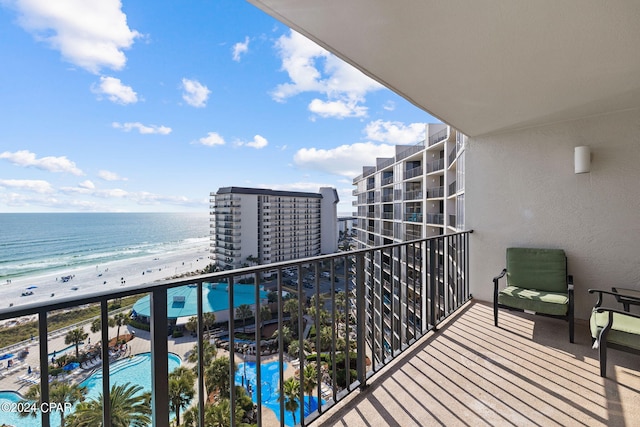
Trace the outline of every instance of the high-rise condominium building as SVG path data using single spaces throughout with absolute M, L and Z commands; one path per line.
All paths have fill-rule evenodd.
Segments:
M 356 211 L 356 240 L 358 248 L 363 248 L 395 243 L 452 233 L 464 229 L 464 148 L 466 137 L 445 124 L 429 124 L 426 128 L 426 139 L 415 145 L 399 145 L 395 147 L 395 156 L 390 158 L 378 158 L 375 166 L 364 166 L 362 174 L 353 180 Z M 386 353 L 395 350 L 393 343 L 404 342 L 408 338 L 396 336 L 399 332 L 412 330 L 398 324 L 423 325 L 427 321 L 422 315 L 425 311 L 419 306 L 427 281 L 426 260 L 425 245 L 416 245 L 412 254 L 391 251 L 365 259 L 366 283 L 370 290 L 382 288 L 382 292 L 366 292 L 375 296 L 375 301 L 367 301 L 371 308 L 367 312 L 369 319 L 366 325 L 374 325 L 375 331 L 369 330 L 368 335 L 384 336 Z M 455 262 L 452 255 L 456 248 L 438 247 L 433 257 L 437 280 L 444 284 L 444 276 Z M 407 295 L 407 300 L 402 302 L 403 308 L 398 310 L 376 310 L 375 307 L 389 306 L 398 294 Z
M 211 193 L 211 257 L 214 263 L 222 269 L 237 268 L 255 263 L 264 264 L 301 258 L 336 252 L 338 239 L 337 220 L 337 204 L 339 200 L 336 190 L 328 187 L 320 188 L 318 193 L 284 191 L 276 191 L 268 189 L 233 187 L 222 187 L 215 193 Z

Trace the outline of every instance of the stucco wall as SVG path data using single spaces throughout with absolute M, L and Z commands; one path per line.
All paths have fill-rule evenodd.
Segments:
M 576 317 L 587 319 L 596 298 L 586 291 L 590 288 L 630 287 L 640 290 L 640 111 L 635 110 L 486 137 L 470 139 L 466 151 L 466 214 L 467 228 L 472 229 L 470 281 L 472 294 L 480 300 L 492 301 L 492 278 L 504 268 L 505 248 L 512 246 L 561 248 L 567 252 L 569 273 L 574 275 L 576 294 Z M 574 175 L 573 155 L 575 146 L 590 145 L 592 154 L 591 173 Z

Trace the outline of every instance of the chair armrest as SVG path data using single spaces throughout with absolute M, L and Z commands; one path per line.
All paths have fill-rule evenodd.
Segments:
M 612 287 L 612 292 L 617 292 L 616 299 L 619 303 L 630 302 L 634 304 L 640 304 L 640 291 L 633 290 L 629 289 L 623 289 L 620 292 L 616 287 Z M 627 301 L 623 301 L 623 297 L 625 300 Z
M 596 312 L 600 313 L 605 311 L 610 313 L 614 313 L 640 319 L 640 314 L 633 313 L 613 308 L 605 307 L 599 307 L 595 308 Z
M 571 292 L 573 292 L 574 288 L 573 277 L 573 275 L 567 275 L 567 280 L 568 290 Z
M 617 292 L 613 291 L 609 291 L 601 289 L 589 289 L 588 292 L 591 293 L 598 293 L 598 299 L 594 307 L 596 308 L 601 306 L 603 294 L 611 295 L 617 298 L 616 299 L 617 301 L 619 297 L 627 298 L 636 301 L 640 304 L 640 300 L 633 296 L 624 294 Z M 614 289 L 616 288 L 611 288 Z
M 508 269 L 504 268 L 499 275 L 493 278 L 493 281 L 496 287 L 497 287 L 498 281 L 500 278 L 504 277 L 507 272 L 507 270 Z

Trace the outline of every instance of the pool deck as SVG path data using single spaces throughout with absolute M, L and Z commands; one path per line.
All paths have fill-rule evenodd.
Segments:
M 12 391 L 24 394 L 32 384 L 23 379 L 27 376 L 28 366 L 35 370 L 39 365 L 39 350 L 38 341 L 34 342 L 25 347 L 29 350 L 29 355 L 14 368 L 8 371 L 6 367 L 6 362 L 1 361 L 0 378 L 0 391 Z M 135 338 L 128 342 L 128 351 L 120 359 L 138 354 L 150 352 L 150 336 L 149 332 L 136 329 L 123 325 L 120 329 L 120 335 L 135 333 Z M 184 364 L 191 366 L 186 360 L 196 343 L 196 339 L 189 335 L 178 338 L 168 337 L 168 347 L 170 352 L 179 356 Z M 76 368 L 65 379 L 75 383 L 80 383 L 90 375 L 101 368 L 101 363 L 93 368 L 88 369 Z M 48 353 L 66 348 L 65 337 L 62 335 L 48 339 Z M 280 425 L 274 412 L 264 406 L 262 415 L 264 425 Z M 84 342 L 98 343 L 101 338 L 101 332 L 93 333 L 89 332 L 89 338 Z M 285 379 L 294 375 L 295 369 L 291 363 L 287 363 L 287 368 L 284 373 Z M 277 354 L 261 357 L 261 363 L 266 363 L 278 360 Z M 229 356 L 229 351 L 219 348 L 217 356 Z M 240 363 L 244 360 L 242 353 L 236 353 L 235 358 L 236 363 Z M 111 327 L 109 331 L 109 337 L 115 337 L 118 327 Z M 247 356 L 247 361 L 255 361 L 255 357 Z M 18 355 L 24 348 L 14 351 Z M 85 346 L 81 345 L 80 350 Z M 112 359 L 112 362 L 118 359 Z

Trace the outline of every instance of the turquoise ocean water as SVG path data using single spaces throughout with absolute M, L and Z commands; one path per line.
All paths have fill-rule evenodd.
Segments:
M 205 213 L 190 214 L 180 213 L 24 213 L 14 214 L 0 213 L 0 282 L 8 279 L 90 265 L 96 265 L 112 261 L 154 254 L 160 254 L 189 247 L 208 240 L 209 236 L 209 216 Z

